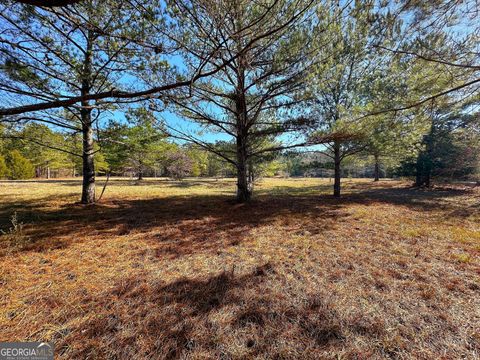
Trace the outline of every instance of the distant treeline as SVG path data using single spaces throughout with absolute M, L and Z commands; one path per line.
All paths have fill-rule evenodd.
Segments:
M 140 179 L 144 177 L 171 177 L 177 179 L 188 177 L 236 177 L 236 170 L 233 166 L 213 152 L 192 144 L 179 145 L 167 139 L 161 132 L 152 127 L 123 125 L 122 129 L 107 127 L 109 141 L 97 141 L 95 157 L 97 175 L 125 176 Z M 418 151 L 399 151 L 377 157 L 366 148 L 345 160 L 341 170 L 341 177 L 378 179 L 396 177 L 426 177 L 429 182 L 431 178 L 457 180 L 478 180 L 480 172 L 480 147 L 478 138 L 462 131 L 444 131 L 433 138 L 427 135 L 417 144 Z M 46 125 L 32 123 L 16 131 L 11 129 L 2 128 L 2 140 L 0 140 L 0 178 L 7 179 L 56 178 L 82 176 L 81 139 L 81 138 L 56 132 Z M 334 162 L 327 148 L 314 151 L 279 151 L 257 159 L 249 164 L 249 175 L 252 181 L 261 177 L 281 176 L 286 177 L 334 177 Z M 216 142 L 218 149 L 234 148 L 234 144 L 226 142 Z M 116 140 L 111 141 L 115 134 Z

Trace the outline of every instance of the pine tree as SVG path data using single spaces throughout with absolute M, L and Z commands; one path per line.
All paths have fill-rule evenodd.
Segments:
M 314 56 L 321 59 L 309 74 L 310 78 L 308 95 L 312 108 L 312 116 L 316 120 L 313 124 L 311 136 L 314 138 L 319 136 L 332 135 L 332 141 L 326 144 L 324 154 L 331 158 L 334 166 L 334 196 L 339 197 L 341 192 L 341 166 L 343 159 L 363 151 L 365 147 L 364 136 L 364 124 L 355 119 L 355 114 L 359 114 L 364 104 L 361 94 L 369 73 L 382 65 L 382 60 L 380 54 L 372 49 L 372 45 L 380 40 L 384 27 L 392 29 L 393 25 L 388 20 L 388 16 L 383 16 L 375 7 L 375 1 L 355 2 L 345 7 L 337 6 L 337 1 L 328 1 L 318 6 L 317 11 L 318 22 L 312 35 L 317 51 Z
M 127 69 L 139 76 L 149 70 L 145 68 L 147 62 L 160 75 L 165 69 L 165 61 L 156 55 L 160 45 L 155 43 L 159 36 L 155 28 L 162 20 L 159 3 L 153 0 L 145 5 L 144 11 L 139 12 L 137 8 L 124 2 L 121 7 L 116 0 L 86 0 L 73 5 L 74 11 L 64 8 L 58 9 L 36 8 L 20 4 L 13 4 L 1 12 L 3 30 L 8 36 L 2 44 L 0 59 L 3 64 L 1 82 L 2 90 L 28 101 L 40 102 L 47 100 L 79 96 L 83 99 L 78 106 L 67 106 L 63 110 L 54 108 L 48 111 L 9 118 L 10 122 L 38 122 L 64 129 L 65 132 L 81 134 L 81 152 L 76 152 L 72 149 L 63 149 L 68 153 L 81 158 L 83 179 L 81 203 L 95 203 L 95 156 L 97 148 L 94 129 L 101 126 L 102 115 L 105 110 L 112 110 L 113 104 L 94 103 L 87 99 L 93 95 L 122 87 L 121 78 Z
M 176 93 L 171 101 L 180 115 L 197 123 L 206 131 L 223 134 L 234 143 L 234 148 L 220 148 L 202 138 L 201 134 L 183 131 L 177 128 L 168 128 L 171 135 L 194 143 L 218 155 L 235 168 L 237 177 L 237 202 L 247 202 L 251 197 L 251 185 L 249 181 L 249 166 L 254 158 L 268 151 L 274 151 L 285 146 L 296 146 L 292 142 L 271 147 L 265 146 L 262 140 L 290 132 L 305 120 L 299 105 L 301 101 L 297 95 L 304 86 L 302 82 L 304 71 L 308 64 L 306 53 L 309 48 L 306 34 L 308 30 L 306 18 L 313 6 L 312 1 L 261 1 L 254 2 L 243 0 L 235 1 L 215 0 L 204 6 L 197 6 L 187 1 L 177 1 L 175 10 L 185 16 L 183 24 L 189 24 L 179 31 L 185 39 L 184 63 L 191 69 L 199 62 L 206 68 L 214 68 L 221 64 L 228 64 L 217 73 L 207 78 L 198 81 L 182 93 Z

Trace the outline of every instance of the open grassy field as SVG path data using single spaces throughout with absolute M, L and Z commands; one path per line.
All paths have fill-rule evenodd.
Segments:
M 234 181 L 230 179 L 191 179 L 181 182 L 162 180 L 129 181 L 114 179 L 108 187 L 101 203 L 93 207 L 75 204 L 81 191 L 78 180 L 15 182 L 0 182 L 0 227 L 8 233 L 0 237 L 0 340 L 54 341 L 59 359 L 324 359 L 441 359 L 480 358 L 480 189 L 457 186 L 423 190 L 409 188 L 408 184 L 396 181 L 347 180 L 342 199 L 330 197 L 331 183 L 321 179 L 264 179 L 255 189 L 255 199 L 247 206 L 233 203 Z M 13 212 L 24 226 L 8 232 Z

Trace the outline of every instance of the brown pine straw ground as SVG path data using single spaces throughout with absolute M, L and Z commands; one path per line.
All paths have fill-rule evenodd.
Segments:
M 320 179 L 265 179 L 255 188 L 256 196 L 250 205 L 238 205 L 232 202 L 234 180 L 190 179 L 180 183 L 163 179 L 146 181 L 112 180 L 101 203 L 94 207 L 75 204 L 80 190 L 78 180 L 14 182 L 0 182 L 0 227 L 7 231 L 9 217 L 15 212 L 24 225 L 23 233 L 3 235 L 0 239 L 0 341 L 54 341 L 58 359 L 439 359 L 475 359 L 480 357 L 480 189 L 466 186 L 445 186 L 426 191 L 410 188 L 408 183 L 396 181 L 346 180 L 344 196 L 338 201 L 329 195 L 331 183 Z

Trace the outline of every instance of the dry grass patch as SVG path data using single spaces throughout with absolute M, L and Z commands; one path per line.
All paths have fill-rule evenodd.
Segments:
M 347 182 L 344 196 L 339 201 L 326 194 L 330 189 L 330 182 L 318 179 L 266 179 L 256 187 L 257 197 L 248 205 L 237 205 L 230 201 L 235 186 L 232 180 L 190 180 L 183 182 L 149 180 L 139 183 L 115 179 L 107 190 L 105 201 L 93 208 L 74 205 L 80 185 L 75 181 L 2 183 L 1 226 L 8 226 L 8 217 L 16 211 L 31 242 L 14 253 L 1 252 L 0 340 L 46 340 L 54 342 L 61 359 L 119 359 L 184 358 L 259 359 L 340 358 L 352 359 L 393 358 L 430 359 L 476 358 L 480 356 L 480 252 L 478 235 L 480 226 L 478 189 L 446 188 L 415 190 L 400 182 L 386 181 L 377 184 L 363 180 Z

